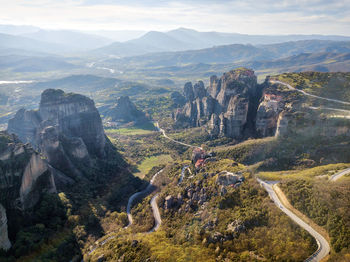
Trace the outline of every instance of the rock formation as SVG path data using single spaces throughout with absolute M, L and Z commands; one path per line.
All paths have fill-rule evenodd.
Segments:
M 264 90 L 257 112 L 256 119 L 256 130 L 259 137 L 272 136 L 276 134 L 277 127 L 279 118 L 281 113 L 284 109 L 285 104 L 285 100 L 282 93 L 272 88 L 268 88 Z
M 57 186 L 61 187 L 67 184 L 71 184 L 72 180 L 83 179 L 87 177 L 92 165 L 94 159 L 105 159 L 110 143 L 105 136 L 100 116 L 92 100 L 82 95 L 70 93 L 65 93 L 61 90 L 48 89 L 42 93 L 39 110 L 31 110 L 29 111 L 22 109 L 17 112 L 14 118 L 9 121 L 8 128 L 8 132 L 16 134 L 22 142 L 30 142 L 36 150 L 38 150 L 55 170 L 54 175 L 54 180 Z M 37 168 L 42 163 L 37 159 L 33 159 L 33 163 Z
M 138 123 L 148 121 L 147 117 L 146 117 L 145 113 L 137 109 L 135 105 L 131 102 L 128 96 L 122 96 L 117 99 L 117 103 L 106 112 L 105 116 L 111 120 L 111 121 L 123 124 L 124 123 L 134 122 Z
M 193 127 L 202 126 L 208 124 L 209 129 L 211 134 L 215 136 L 222 135 L 237 139 L 243 137 L 249 124 L 248 122 L 253 120 L 249 118 L 249 112 L 254 110 L 249 109 L 256 107 L 256 102 L 259 98 L 259 92 L 257 83 L 257 79 L 252 70 L 241 68 L 226 73 L 219 79 L 215 76 L 211 77 L 209 86 L 206 90 L 202 81 L 200 81 L 193 86 L 190 82 L 186 83 L 184 87 L 184 95 L 187 100 L 186 105 L 175 113 L 175 120 L 177 124 L 186 123 Z
M 236 174 L 229 172 L 224 171 L 220 173 L 216 179 L 216 184 L 226 186 L 238 183 L 239 182 L 243 179 L 241 175 Z
M 185 98 L 180 92 L 176 91 L 174 92 L 172 92 L 170 98 L 171 96 L 171 99 L 173 103 L 176 107 L 180 107 L 184 105 L 186 103 L 186 99 Z
M 7 220 L 6 211 L 4 207 L 0 204 L 0 249 L 7 250 L 12 246 L 8 237 Z
M 40 197 L 43 192 L 56 192 L 56 187 L 54 179 L 54 175 L 57 171 L 53 168 L 28 144 L 23 144 L 14 136 L 10 135 L 5 132 L 0 132 L 0 248 L 7 249 L 11 246 L 7 235 L 7 221 L 6 210 L 13 209 L 17 209 L 24 210 L 32 207 L 38 202 Z

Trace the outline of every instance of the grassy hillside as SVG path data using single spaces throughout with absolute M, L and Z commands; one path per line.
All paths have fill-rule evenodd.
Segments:
M 309 72 L 304 72 L 300 73 L 287 73 L 276 76 L 279 80 L 284 81 L 290 84 L 296 88 L 304 90 L 309 93 L 323 97 L 331 98 L 346 101 L 350 101 L 350 73 L 331 73 Z
M 90 255 L 85 255 L 86 260 L 95 261 L 103 254 L 107 260 L 115 260 L 126 257 L 133 259 L 139 256 L 150 261 L 226 261 L 283 260 L 299 261 L 306 258 L 316 248 L 314 240 L 304 231 L 290 221 L 286 216 L 282 215 L 270 200 L 267 194 L 247 172 L 244 166 L 228 159 L 208 164 L 193 177 L 187 172 L 182 185 L 177 185 L 178 179 L 182 166 L 181 162 L 168 166 L 163 173 L 165 183 L 159 182 L 158 186 L 160 193 L 158 204 L 161 210 L 162 226 L 158 232 L 150 234 L 131 234 L 128 230 L 120 231 L 115 234 L 116 238 L 99 248 Z M 228 170 L 234 172 L 242 172 L 247 180 L 239 187 L 227 187 L 227 192 L 223 196 L 220 192 L 220 186 L 215 183 L 218 173 L 223 170 Z M 149 197 L 133 208 L 136 223 L 133 227 L 141 228 L 153 216 L 149 211 Z M 177 197 L 183 195 L 182 204 L 176 204 L 170 208 L 165 208 L 165 197 L 170 196 Z M 198 187 L 201 191 L 200 196 L 205 198 L 204 203 L 187 196 L 191 187 L 195 193 Z M 237 230 L 233 235 L 229 225 L 237 223 Z

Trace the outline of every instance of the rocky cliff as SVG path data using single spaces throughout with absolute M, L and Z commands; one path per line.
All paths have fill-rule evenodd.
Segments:
M 137 109 L 136 107 L 129 98 L 128 96 L 122 96 L 117 99 L 117 100 L 115 105 L 108 110 L 105 114 L 105 116 L 114 122 L 120 123 L 120 124 L 132 122 L 139 123 L 148 121 L 147 117 L 146 117 L 145 113 Z
M 33 207 L 39 200 L 40 196 L 43 192 L 56 192 L 54 177 L 56 170 L 49 165 L 29 144 L 23 144 L 16 137 L 5 132 L 0 132 L 0 248 L 4 249 L 8 249 L 10 245 L 7 234 L 7 221 L 6 210 L 18 209 L 23 210 Z
M 107 188 L 110 182 L 125 184 L 134 179 L 126 170 L 122 170 L 126 163 L 105 135 L 100 116 L 92 100 L 82 95 L 66 93 L 61 90 L 47 89 L 42 94 L 39 109 L 30 111 L 22 109 L 17 112 L 14 118 L 9 121 L 8 132 L 0 133 L 0 248 L 6 249 L 10 246 L 6 240 L 17 241 L 20 233 L 29 231 L 35 224 L 43 222 L 42 231 L 34 231 L 35 239 L 44 239 L 49 234 L 53 234 L 65 226 L 66 213 L 61 201 L 51 193 L 62 192 L 73 197 L 70 203 L 77 213 L 81 205 L 86 205 L 87 201 Z M 33 250 L 32 246 L 22 252 L 20 246 L 16 241 L 9 253 L 13 252 L 15 257 L 24 255 L 28 252 Z
M 286 100 L 284 93 L 280 92 L 274 88 L 270 87 L 264 89 L 257 111 L 256 118 L 256 122 L 255 124 L 258 137 L 275 136 L 277 128 L 279 126 L 278 121 L 280 117 L 281 113 L 285 108 Z
M 0 249 L 8 250 L 11 246 L 11 245 L 10 241 L 8 237 L 7 220 L 6 211 L 4 207 L 0 204 Z
M 239 139 L 251 133 L 257 104 L 260 97 L 260 92 L 256 77 L 253 71 L 245 68 L 240 68 L 223 74 L 220 79 L 215 76 L 211 76 L 209 87 L 205 88 L 202 80 L 194 85 L 189 82 L 184 85 L 184 95 L 188 101 L 184 107 L 175 113 L 175 120 L 178 125 L 188 124 L 193 127 L 207 125 L 211 134 L 215 136 L 222 135 L 233 138 Z
M 42 94 L 39 109 L 29 111 L 22 109 L 17 112 L 14 118 L 9 121 L 8 128 L 8 132 L 16 134 L 23 142 L 30 142 L 36 150 L 38 150 L 48 162 L 57 172 L 54 172 L 54 181 L 58 187 L 71 184 L 73 180 L 88 178 L 90 170 L 95 160 L 93 159 L 106 159 L 110 144 L 104 133 L 101 118 L 92 100 L 82 95 L 70 93 L 65 93 L 61 90 L 47 89 Z M 34 166 L 38 167 L 40 161 L 33 161 Z

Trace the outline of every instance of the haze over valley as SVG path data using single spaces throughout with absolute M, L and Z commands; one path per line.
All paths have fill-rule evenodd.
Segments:
M 29 2 L 4 0 L 0 17 L 0 261 L 83 261 L 88 262 L 121 261 L 350 261 L 350 59 L 350 3 L 346 1 L 247 1 L 128 1 L 36 1 Z

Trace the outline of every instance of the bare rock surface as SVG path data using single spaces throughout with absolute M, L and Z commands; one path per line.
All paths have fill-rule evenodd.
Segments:
M 54 172 L 54 181 L 61 186 L 69 181 L 84 177 L 83 172 L 91 167 L 94 158 L 105 158 L 109 142 L 104 133 L 101 119 L 93 101 L 87 97 L 78 94 L 66 93 L 58 89 L 47 89 L 42 94 L 39 109 L 29 111 L 22 109 L 17 112 L 14 118 L 9 121 L 8 132 L 16 134 L 23 142 L 30 142 L 36 150 L 40 152 L 50 165 L 59 172 Z M 40 160 L 34 163 L 41 164 Z

